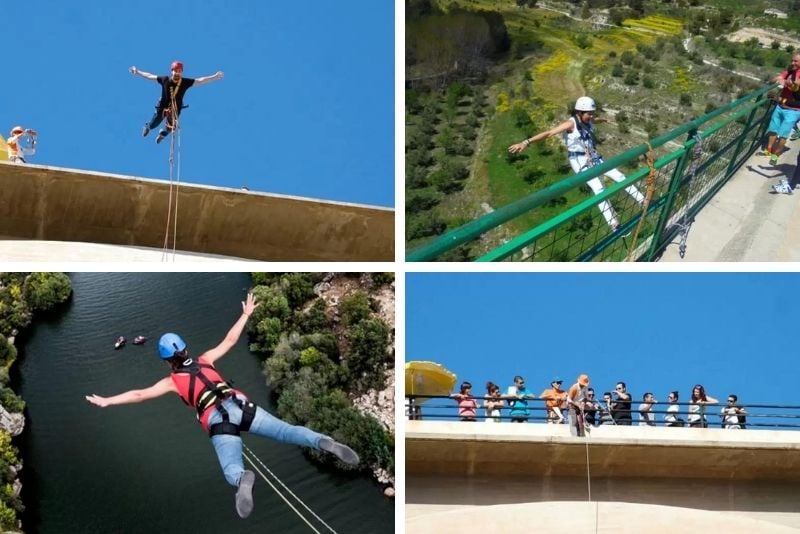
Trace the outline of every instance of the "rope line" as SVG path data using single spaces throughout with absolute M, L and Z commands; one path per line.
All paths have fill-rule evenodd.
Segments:
M 172 139 L 171 144 L 169 160 L 169 187 L 168 208 L 168 212 L 165 231 L 165 235 L 162 253 L 162 262 L 166 260 L 168 250 L 169 230 L 171 219 L 172 202 L 173 192 L 173 156 Z
M 177 166 L 175 192 L 176 190 L 175 199 L 175 206 L 173 234 L 173 262 L 175 262 L 176 252 L 177 230 L 178 211 L 179 191 L 181 176 L 181 138 L 177 115 L 175 116 L 175 128 L 173 131 L 173 140 L 175 140 L 177 145 Z
M 320 517 L 281 481 L 258 457 L 247 445 L 242 442 L 243 449 L 258 462 L 265 471 L 290 495 L 321 524 L 333 534 L 337 534 L 335 530 Z M 255 465 L 252 460 L 247 454 L 242 454 L 245 458 L 272 488 L 292 509 L 299 516 L 308 524 L 310 528 L 319 534 L 319 531 L 313 526 L 307 520 L 281 493 L 266 477 Z
M 275 492 L 278 496 L 282 498 L 291 509 L 308 525 L 311 530 L 317 534 L 321 533 L 294 507 L 266 477 L 256 466 L 254 462 L 250 459 L 248 455 L 244 454 L 243 456 L 250 464 L 261 476 L 264 480 Z
M 182 81 L 183 80 L 179 80 L 175 87 L 169 91 L 171 100 L 166 117 L 166 125 L 167 131 L 173 133 L 170 142 L 169 167 L 169 179 L 170 183 L 169 190 L 167 223 L 166 224 L 164 244 L 162 254 L 162 261 L 167 261 L 169 250 L 169 235 L 170 223 L 172 220 L 173 226 L 172 260 L 175 261 L 176 253 L 177 220 L 178 198 L 180 179 L 180 164 L 181 160 L 180 151 L 180 133 L 178 111 L 179 111 L 175 97 Z M 175 209 L 174 220 L 172 217 L 173 201 L 173 186 L 175 190 Z
M 588 501 L 591 506 L 592 502 L 591 487 L 590 460 L 589 451 L 589 443 L 591 432 L 587 427 L 585 416 L 584 406 L 581 404 L 581 418 L 583 430 L 583 436 L 585 439 L 586 463 L 587 471 L 587 487 Z M 599 517 L 599 502 L 596 503 L 595 524 L 595 533 L 598 533 Z
M 633 255 L 637 242 L 640 231 L 644 223 L 647 212 L 654 193 L 656 181 L 657 170 L 654 165 L 655 157 L 653 149 L 649 142 L 647 142 L 648 151 L 646 157 L 646 161 L 649 168 L 649 173 L 646 182 L 646 191 L 644 200 L 642 204 L 642 212 L 633 234 L 632 239 L 630 244 L 626 261 L 633 261 Z
M 694 149 L 692 153 L 692 164 L 688 176 L 686 188 L 687 188 L 687 205 L 692 196 L 691 190 L 700 160 L 703 154 L 703 139 L 700 131 L 694 135 L 695 143 Z M 685 256 L 687 245 L 688 235 L 694 219 L 689 220 L 688 214 L 689 210 L 688 206 L 684 206 L 685 210 L 680 224 L 678 225 L 681 231 L 679 245 L 679 254 L 682 260 Z

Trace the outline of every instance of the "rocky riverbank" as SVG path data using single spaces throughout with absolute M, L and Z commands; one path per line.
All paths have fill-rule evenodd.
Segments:
M 333 323 L 339 323 L 341 319 L 338 306 L 343 298 L 360 289 L 370 291 L 370 296 L 377 305 L 375 312 L 391 329 L 391 345 L 394 349 L 395 313 L 395 282 L 374 289 L 370 274 L 364 274 L 358 279 L 340 276 L 335 273 L 328 273 L 314 289 L 315 294 L 324 299 L 332 313 Z M 383 390 L 372 389 L 359 396 L 350 398 L 355 408 L 365 415 L 371 416 L 382 424 L 391 435 L 395 438 L 395 368 L 386 368 L 386 381 Z M 386 486 L 384 492 L 387 497 L 394 497 L 395 476 L 384 469 L 374 467 L 373 474 L 377 481 Z
M 30 325 L 35 313 L 44 312 L 68 300 L 72 293 L 71 281 L 64 273 L 15 273 L 1 272 L 0 277 L 0 469 L 1 483 L 12 489 L 0 493 L 0 528 L 5 532 L 23 532 L 18 515 L 24 508 L 20 497 L 22 486 L 19 477 L 23 463 L 17 456 L 18 452 L 10 440 L 22 433 L 26 422 L 23 412 L 26 403 L 9 388 L 9 371 L 17 359 L 16 339 L 19 330 Z

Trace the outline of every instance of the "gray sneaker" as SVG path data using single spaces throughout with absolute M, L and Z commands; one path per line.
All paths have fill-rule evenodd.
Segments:
M 357 453 L 347 446 L 341 443 L 335 441 L 331 438 L 327 437 L 322 437 L 319 442 L 319 449 L 332 453 L 345 463 L 352 465 L 357 465 L 360 461 Z
M 246 469 L 241 475 L 238 488 L 235 499 L 236 511 L 241 518 L 247 518 L 252 512 L 254 504 L 252 493 L 255 477 L 254 473 Z
M 149 134 L 150 130 L 149 126 L 148 125 L 144 125 L 142 132 L 142 136 L 145 137 Z

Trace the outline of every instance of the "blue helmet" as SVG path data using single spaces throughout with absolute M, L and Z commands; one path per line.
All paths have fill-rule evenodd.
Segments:
M 167 333 L 162 335 L 159 341 L 158 348 L 160 358 L 165 359 L 169 359 L 176 353 L 186 349 L 186 344 L 181 337 L 173 333 Z

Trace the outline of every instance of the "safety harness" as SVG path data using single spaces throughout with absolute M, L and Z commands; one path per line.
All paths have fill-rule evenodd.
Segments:
M 222 422 L 209 426 L 208 431 L 209 437 L 226 434 L 239 436 L 241 432 L 248 431 L 255 416 L 257 406 L 249 400 L 244 401 L 235 396 L 235 392 L 218 374 L 213 365 L 197 362 L 189 358 L 178 368 L 172 371 L 172 374 L 189 374 L 188 394 L 185 398 L 183 394 L 179 395 L 186 404 L 196 409 L 199 421 L 205 412 L 215 406 L 222 418 Z M 221 403 L 228 398 L 232 399 L 242 409 L 242 419 L 238 425 L 229 421 L 229 414 Z M 215 381 L 205 374 L 203 370 L 209 370 L 221 380 Z M 201 389 L 197 393 L 198 381 L 202 384 Z
M 584 148 L 584 153 L 577 152 L 575 153 L 570 153 L 569 157 L 573 157 L 573 155 L 587 155 L 586 161 L 581 170 L 601 164 L 604 160 L 597 151 L 595 146 L 596 144 L 592 124 L 586 124 L 581 121 L 576 114 L 573 117 L 579 136 L 580 141 Z

